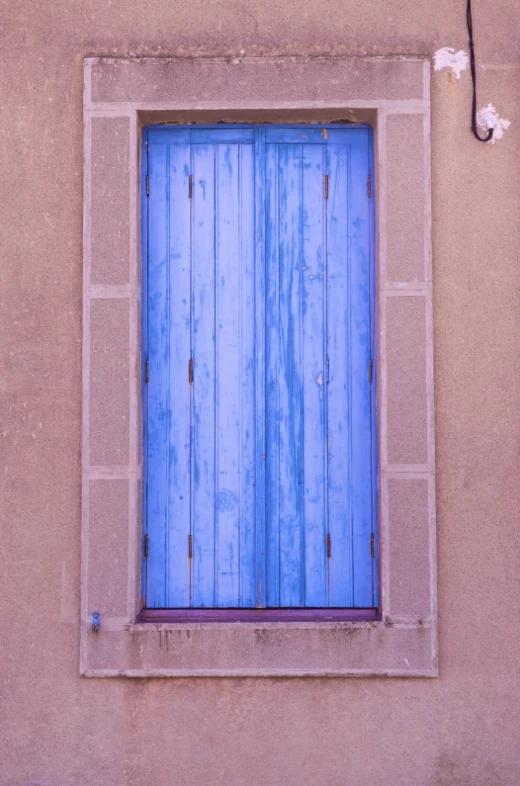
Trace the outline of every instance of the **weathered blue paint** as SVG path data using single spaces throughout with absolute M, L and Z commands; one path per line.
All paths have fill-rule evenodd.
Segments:
M 255 131 L 255 180 L 254 184 L 255 206 L 255 289 L 254 293 L 255 331 L 255 429 L 256 458 L 254 479 L 256 496 L 255 513 L 255 574 L 256 580 L 255 595 L 256 599 L 255 606 L 262 609 L 266 606 L 266 590 L 267 586 L 266 565 L 266 532 L 265 523 L 266 505 L 265 501 L 266 483 L 266 434 L 265 379 L 266 372 L 265 355 L 266 315 L 265 224 L 266 163 L 265 156 L 265 128 L 257 127 Z
M 143 190 L 143 246 L 145 253 L 143 292 L 143 381 L 145 468 L 144 511 L 147 545 L 143 569 L 143 591 L 148 608 L 323 607 L 372 607 L 377 605 L 377 563 L 371 552 L 371 535 L 375 533 L 375 381 L 368 381 L 369 359 L 374 356 L 372 210 L 366 187 L 371 165 L 371 131 L 365 127 L 239 126 L 152 128 L 144 131 L 143 175 L 149 177 L 149 197 Z M 188 376 L 191 357 L 194 381 Z

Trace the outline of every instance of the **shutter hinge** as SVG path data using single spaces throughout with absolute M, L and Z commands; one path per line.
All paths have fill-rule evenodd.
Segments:
M 369 199 L 371 198 L 372 194 L 372 182 L 371 175 L 369 172 L 367 180 L 367 195 Z
M 146 196 L 149 196 L 150 194 L 150 179 L 149 175 L 146 175 Z
M 368 368 L 367 372 L 368 376 L 368 382 L 372 384 L 373 376 L 373 360 L 371 357 L 368 362 Z
M 329 177 L 326 173 L 326 175 L 324 175 L 324 193 L 325 199 L 328 199 L 329 189 Z
M 193 188 L 192 175 L 189 175 L 189 198 L 192 199 L 193 192 Z
M 188 534 L 188 555 L 189 559 L 192 559 L 193 555 L 193 541 L 192 534 Z
M 327 385 L 330 381 L 329 364 L 329 360 L 327 357 L 326 362 L 326 381 Z
M 191 356 L 189 360 L 189 383 L 192 384 L 193 382 L 193 356 Z
M 149 555 L 149 535 L 145 533 L 144 538 L 144 547 L 143 545 L 144 553 L 144 559 L 148 561 Z
M 146 359 L 145 364 L 145 382 L 148 384 L 150 380 L 150 372 L 149 359 Z
M 371 533 L 370 540 L 370 545 L 371 557 L 374 558 L 375 556 L 375 538 L 374 533 Z
M 327 533 L 326 540 L 327 554 L 327 558 L 331 558 L 331 538 L 330 533 Z

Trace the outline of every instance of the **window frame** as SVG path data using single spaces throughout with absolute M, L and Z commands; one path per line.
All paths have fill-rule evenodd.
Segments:
M 85 59 L 83 408 L 82 547 L 80 674 L 93 677 L 294 676 L 437 676 L 438 670 L 436 568 L 431 248 L 429 59 L 415 57 L 319 58 L 247 58 L 232 62 L 223 58 L 89 58 Z M 151 123 L 205 121 L 289 118 L 292 122 L 347 119 L 370 123 L 375 127 L 377 326 L 378 410 L 377 414 L 381 619 L 361 621 L 239 622 L 140 622 L 141 484 L 142 476 L 140 406 L 140 244 L 137 230 L 140 216 L 140 128 Z M 93 614 L 99 614 L 99 629 L 93 623 Z

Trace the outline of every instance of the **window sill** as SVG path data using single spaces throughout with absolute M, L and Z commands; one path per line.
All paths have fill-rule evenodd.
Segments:
M 143 609 L 137 618 L 136 623 L 143 623 L 212 622 L 347 622 L 372 622 L 382 619 L 378 609 L 290 609 L 274 608 L 272 609 Z
M 374 608 L 362 609 L 316 608 L 299 609 L 295 608 L 242 609 L 145 609 L 138 615 L 136 623 L 156 623 L 217 622 L 239 622 L 256 623 L 279 622 L 283 623 L 294 622 L 352 622 L 377 621 L 381 619 L 380 611 Z
M 404 618 L 376 620 L 311 621 L 296 617 L 292 622 L 283 621 L 212 621 L 200 622 L 201 618 L 174 622 L 163 617 L 161 621 L 150 622 L 101 619 L 101 628 L 97 633 L 85 625 L 82 632 L 85 646 L 83 676 L 91 677 L 312 677 L 382 676 L 437 677 L 436 627 L 431 619 Z

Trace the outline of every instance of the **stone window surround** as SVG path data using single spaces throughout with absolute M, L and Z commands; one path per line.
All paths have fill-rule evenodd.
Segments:
M 85 60 L 84 123 L 84 206 L 82 538 L 80 673 L 85 676 L 171 677 L 216 676 L 434 676 L 438 675 L 436 576 L 435 477 L 432 338 L 429 60 L 414 57 L 282 58 L 89 58 Z M 334 118 L 373 123 L 375 130 L 375 177 L 376 223 L 378 484 L 381 620 L 374 622 L 280 622 L 139 624 L 141 532 L 140 307 L 140 128 L 153 122 L 278 121 L 330 121 Z M 92 631 L 92 613 L 100 613 L 100 631 Z

